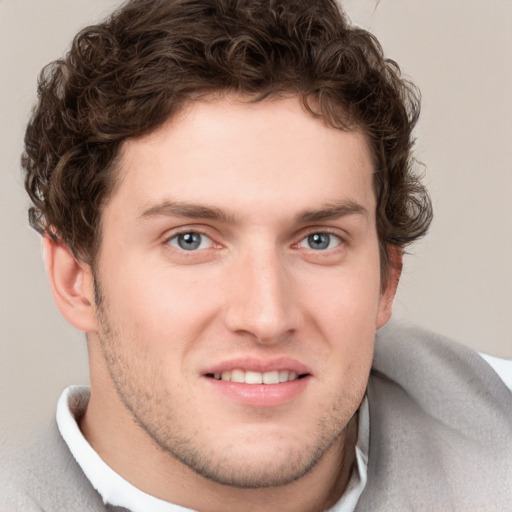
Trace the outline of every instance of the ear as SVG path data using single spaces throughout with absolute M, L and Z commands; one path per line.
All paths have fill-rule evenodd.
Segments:
M 90 266 L 78 260 L 67 245 L 56 240 L 46 234 L 43 239 L 43 248 L 46 270 L 55 303 L 68 322 L 78 329 L 87 333 L 95 332 L 99 329 L 95 316 L 94 293 L 94 281 Z
M 381 291 L 376 325 L 377 329 L 381 327 L 387 323 L 391 317 L 394 298 L 396 293 L 403 265 L 402 256 L 403 258 L 403 253 L 402 249 L 396 246 L 388 246 L 387 248 L 389 260 L 387 276 L 387 279 Z

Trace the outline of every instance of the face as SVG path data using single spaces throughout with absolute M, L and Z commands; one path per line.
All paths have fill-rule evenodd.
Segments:
M 285 484 L 308 472 L 338 442 L 363 398 L 372 359 L 375 330 L 388 320 L 392 291 L 381 289 L 372 159 L 363 133 L 335 130 L 304 112 L 296 98 L 248 104 L 229 97 L 221 100 L 194 103 L 150 136 L 125 143 L 122 153 L 119 186 L 104 209 L 101 246 L 96 273 L 98 331 L 90 334 L 93 365 L 103 366 L 118 399 L 151 441 L 201 475 L 218 482 L 247 488 Z

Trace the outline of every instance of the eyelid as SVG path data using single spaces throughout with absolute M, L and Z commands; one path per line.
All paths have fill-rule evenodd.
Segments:
M 299 241 L 292 245 L 297 246 L 309 236 L 315 234 L 326 234 L 335 237 L 339 240 L 341 244 L 345 244 L 349 242 L 351 236 L 346 232 L 338 228 L 335 228 L 323 226 L 312 226 L 300 231 L 302 232 L 297 236 L 298 240 Z
M 215 239 L 213 235 L 208 231 L 212 230 L 207 229 L 203 226 L 193 225 L 186 225 L 177 227 L 167 231 L 162 237 L 162 243 L 170 246 L 170 241 L 180 235 L 191 233 L 195 233 L 207 238 L 211 241 L 211 247 L 220 247 L 221 245 Z
M 300 240 L 297 247 L 303 248 L 307 250 L 318 251 L 323 252 L 331 250 L 334 250 L 344 243 L 341 237 L 335 234 L 329 232 L 323 231 L 316 231 L 307 235 Z M 332 247 L 328 247 L 321 249 L 320 248 L 316 249 L 308 246 L 310 236 L 315 235 L 316 234 L 323 235 L 327 235 L 329 238 L 329 246 L 335 241 L 335 245 Z
M 167 244 L 181 251 L 182 250 L 188 252 L 188 250 L 183 248 L 179 246 L 178 240 L 180 236 L 189 234 L 193 234 L 201 236 L 200 246 L 195 249 L 190 249 L 190 252 L 208 249 L 214 246 L 214 242 L 209 236 L 199 232 L 195 231 L 186 231 L 182 233 L 177 233 L 172 236 L 168 239 Z M 208 245 L 205 247 L 200 247 L 204 244 Z M 176 240 L 176 243 L 173 241 Z

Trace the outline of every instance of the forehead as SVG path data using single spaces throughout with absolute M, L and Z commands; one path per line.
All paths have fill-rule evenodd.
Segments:
M 290 214 L 322 204 L 351 200 L 362 203 L 371 211 L 375 199 L 373 191 L 373 162 L 365 135 L 360 130 L 344 131 L 333 128 L 304 110 L 298 98 L 277 99 L 251 103 L 229 96 L 221 99 L 192 102 L 159 129 L 147 136 L 127 141 L 122 148 L 119 169 L 119 186 L 111 199 L 110 203 L 129 205 L 135 213 L 169 199 L 203 204 L 233 211 L 274 210 L 289 210 Z

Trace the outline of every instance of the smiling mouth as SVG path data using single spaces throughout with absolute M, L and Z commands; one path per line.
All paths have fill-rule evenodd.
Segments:
M 252 384 L 268 384 L 268 385 L 284 383 L 301 379 L 308 376 L 310 374 L 299 374 L 293 371 L 289 371 L 285 370 L 264 372 L 250 371 L 245 371 L 241 369 L 236 369 L 229 371 L 225 371 L 221 373 L 209 373 L 205 376 L 220 381 L 239 383 Z

